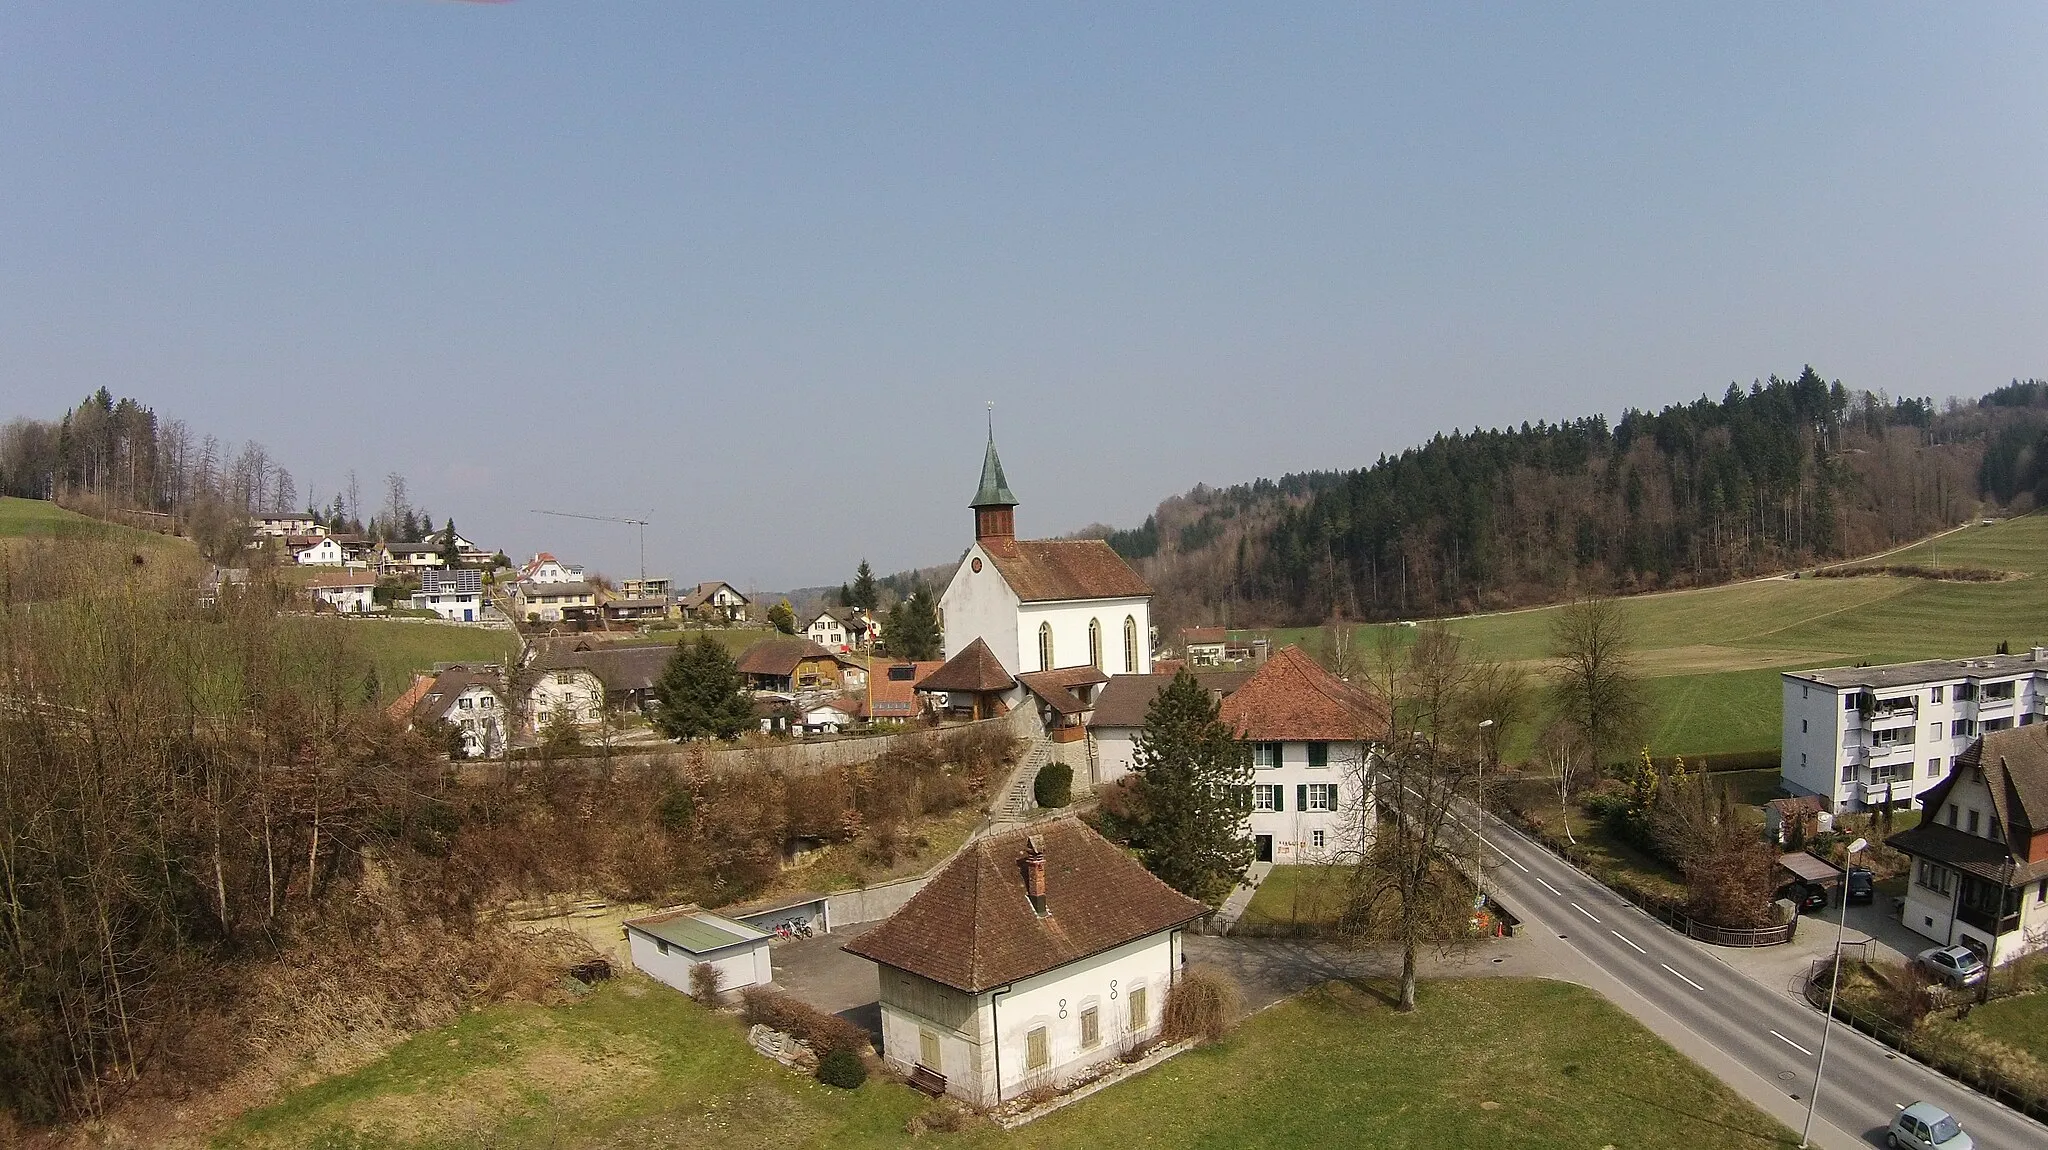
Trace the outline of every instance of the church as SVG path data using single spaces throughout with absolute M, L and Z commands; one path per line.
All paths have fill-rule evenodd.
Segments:
M 985 452 L 979 488 L 972 501 L 975 538 L 939 599 L 946 664 L 919 684 L 919 689 L 960 695 L 948 708 L 982 717 L 1007 710 L 1021 699 L 1024 687 L 1100 685 L 1110 675 L 1151 673 L 1150 586 L 1105 542 L 1099 539 L 1019 540 L 1015 533 L 1015 509 L 1019 502 L 1009 488 L 991 435 Z

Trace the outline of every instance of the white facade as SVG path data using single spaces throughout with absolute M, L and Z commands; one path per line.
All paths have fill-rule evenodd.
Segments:
M 1253 768 L 1247 828 L 1254 840 L 1256 861 L 1284 864 L 1332 862 L 1355 857 L 1365 844 L 1363 834 L 1373 819 L 1371 794 L 1365 784 L 1370 748 L 1362 742 L 1272 742 L 1252 744 Z M 1100 727 L 1091 729 L 1097 786 L 1108 785 L 1132 771 L 1140 728 Z
M 523 580 L 535 583 L 570 583 L 583 581 L 584 571 L 582 566 L 562 564 L 551 555 L 543 554 L 528 562 L 522 573 Z
M 770 935 L 720 918 L 721 923 L 758 936 L 741 943 L 699 954 L 658 938 L 637 926 L 627 925 L 626 932 L 633 965 L 647 975 L 686 994 L 693 994 L 690 978 L 691 970 L 698 962 L 708 962 L 720 972 L 720 992 L 735 991 L 750 986 L 771 984 Z
M 1961 902 L 1965 882 L 1983 882 L 1930 858 L 1914 856 L 1901 919 L 1903 925 L 1940 945 L 1967 945 L 1995 966 L 2048 945 L 2048 879 L 2034 880 L 2019 890 L 2016 927 L 1994 935 L 1995 916 L 1971 913 Z M 1926 821 L 1990 839 L 1999 832 L 1989 789 L 1980 774 L 1970 773 L 1958 778 L 1941 810 L 1926 812 Z
M 592 585 L 579 582 L 523 582 L 515 585 L 514 594 L 517 612 L 531 621 L 556 622 L 563 620 L 565 608 L 597 606 L 596 594 Z
M 330 537 L 321 539 L 319 543 L 301 548 L 293 553 L 294 562 L 300 565 L 323 566 L 343 566 L 347 557 L 341 544 Z
M 373 580 L 365 583 L 328 586 L 313 586 L 308 589 L 316 599 L 331 606 L 338 612 L 362 614 L 378 610 L 374 600 L 375 584 Z
M 412 595 L 412 604 L 417 609 L 432 610 L 443 619 L 460 622 L 473 622 L 482 620 L 482 597 L 479 591 L 444 591 L 434 593 L 420 592 Z
M 1912 801 L 1946 777 L 1957 759 L 1981 733 L 2038 722 L 2048 711 L 2048 651 L 2036 648 L 2027 655 L 1783 673 L 1782 677 L 1781 777 L 1790 793 L 1816 795 L 1836 813 Z
M 1151 672 L 1149 596 L 1023 602 L 1001 575 L 994 560 L 978 542 L 971 547 L 942 594 L 940 604 L 945 659 L 951 659 L 980 637 L 1011 674 L 1093 664 L 1110 675 Z M 1041 627 L 1051 644 L 1051 661 L 1042 659 Z
M 921 1062 L 946 1077 L 948 1092 L 977 1105 L 994 1105 L 1041 1085 L 1061 1085 L 1078 1072 L 1158 1035 L 1167 997 L 1181 962 L 1180 931 L 1164 931 L 992 991 L 973 996 L 887 965 L 879 968 L 884 1060 L 905 1074 Z M 1086 1020 L 1092 1014 L 1095 1030 L 1092 1041 L 1087 1039 Z M 1031 1066 L 1030 1056 L 1042 1049 L 1045 1062 Z M 1142 1019 L 1132 1017 L 1134 1000 L 1143 1012 Z
M 328 529 L 309 516 L 275 515 L 258 517 L 252 525 L 254 533 L 259 536 L 281 538 L 312 535 L 325 536 L 329 534 Z
M 481 684 L 475 684 L 464 689 L 438 717 L 461 732 L 464 755 L 468 757 L 495 755 L 503 748 L 505 715 L 496 692 Z
M 542 672 L 529 692 L 529 713 L 536 731 L 542 731 L 559 715 L 568 715 L 568 721 L 580 727 L 592 727 L 601 723 L 605 694 L 604 686 L 595 674 L 585 669 L 570 668 Z

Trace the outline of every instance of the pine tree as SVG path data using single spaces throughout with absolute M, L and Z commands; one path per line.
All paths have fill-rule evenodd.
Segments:
M 942 639 L 935 600 L 929 591 L 919 584 L 908 598 L 894 605 L 889 612 L 884 626 L 883 639 L 891 654 L 907 660 L 930 660 L 938 657 L 942 648 Z
M 658 704 L 653 721 L 665 736 L 676 740 L 711 737 L 732 740 L 753 724 L 752 704 L 744 689 L 744 680 L 725 646 L 707 635 L 699 634 L 694 640 L 680 641 L 654 690 Z
M 858 567 L 846 605 L 861 608 L 871 612 L 875 610 L 879 601 L 876 581 L 868 561 L 863 557 Z
M 1246 827 L 1244 797 L 1253 777 L 1249 750 L 1219 718 L 1219 705 L 1189 672 L 1183 668 L 1151 704 L 1134 749 L 1134 772 L 1138 777 L 1144 824 L 1140 856 L 1145 866 L 1165 883 L 1191 896 L 1216 905 L 1243 876 L 1253 859 L 1254 844 Z
M 440 535 L 439 542 L 439 556 L 445 568 L 452 570 L 459 566 L 461 555 L 456 538 L 456 530 L 451 516 Z

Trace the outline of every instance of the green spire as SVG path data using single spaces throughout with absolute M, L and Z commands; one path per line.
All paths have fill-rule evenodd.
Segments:
M 1015 506 L 1020 502 L 1009 488 L 994 445 L 991 431 L 984 459 L 979 488 L 970 506 L 976 508 L 999 506 Z

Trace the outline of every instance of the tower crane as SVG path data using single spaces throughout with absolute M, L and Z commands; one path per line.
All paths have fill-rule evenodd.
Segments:
M 640 569 L 640 576 L 643 586 L 646 578 L 645 565 L 645 528 L 650 522 L 644 518 L 621 517 L 563 512 L 541 509 L 530 509 L 530 513 L 569 518 L 634 525 L 638 528 Z

